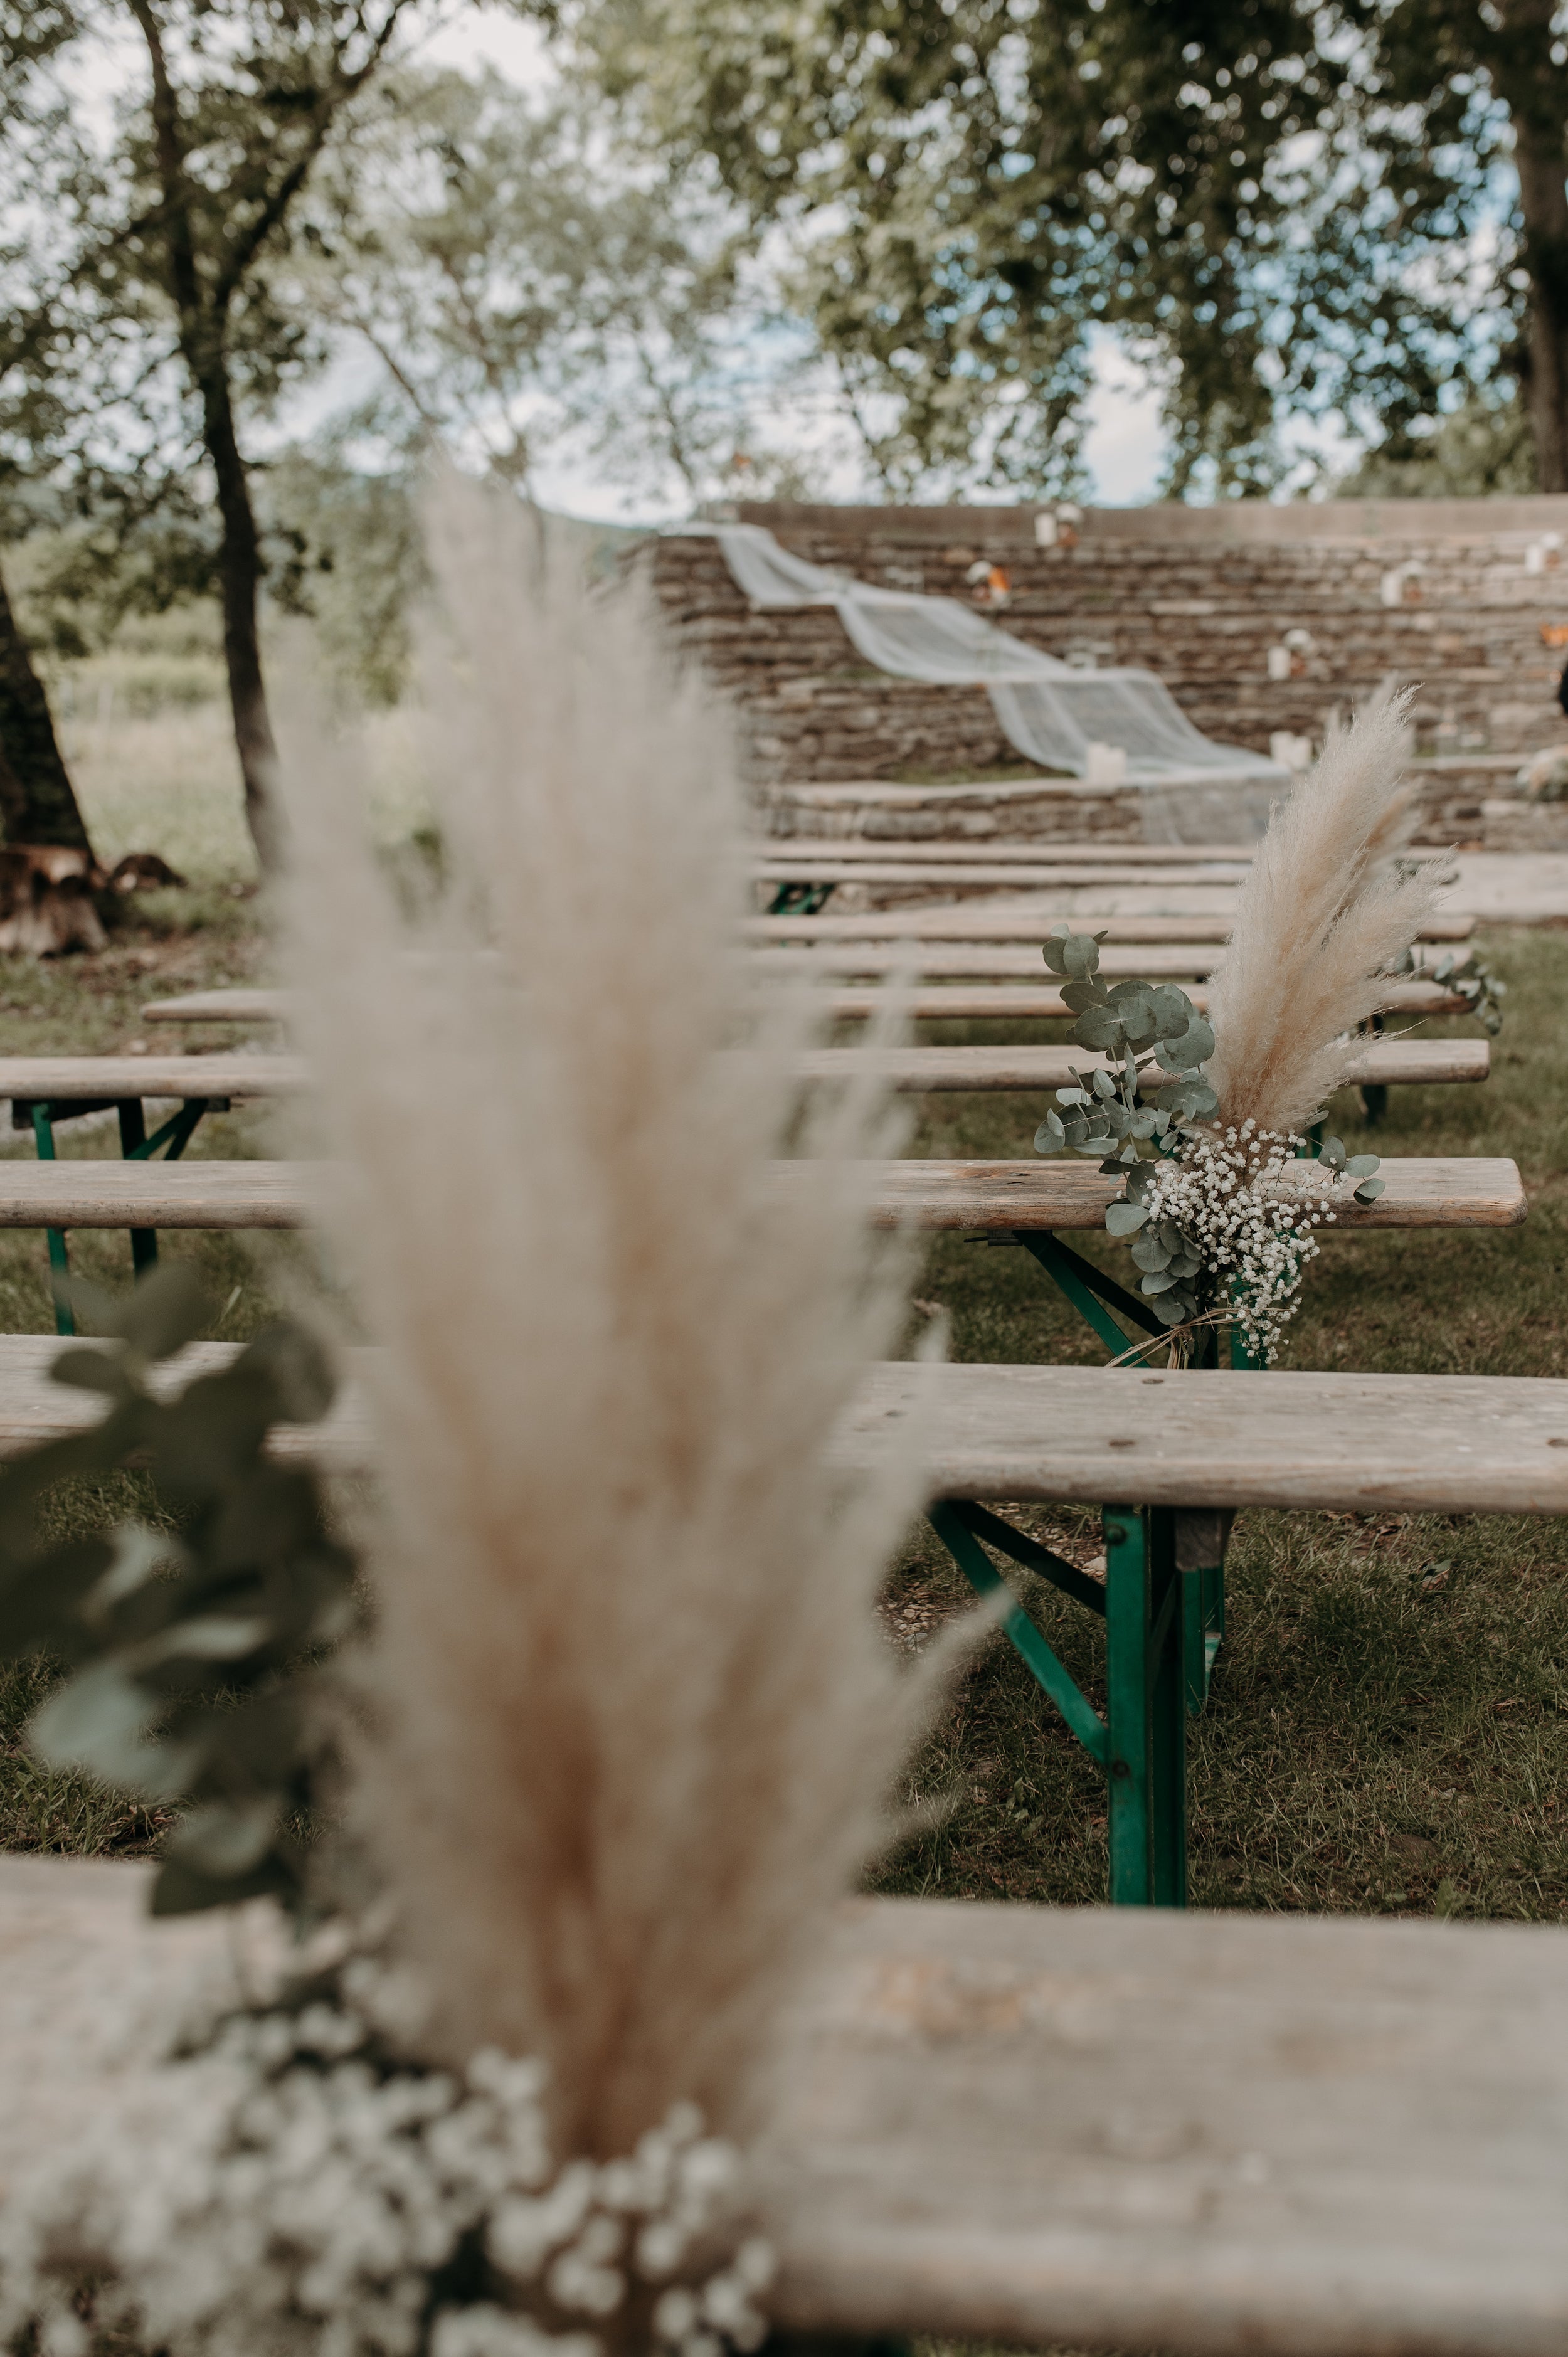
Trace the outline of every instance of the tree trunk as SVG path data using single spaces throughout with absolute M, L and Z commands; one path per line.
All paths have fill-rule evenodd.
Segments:
M 263 872 L 274 872 L 279 864 L 281 843 L 276 791 L 276 748 L 271 727 L 258 638 L 258 604 L 262 568 L 258 537 L 244 465 L 238 447 L 226 368 L 220 351 L 211 351 L 199 371 L 203 407 L 203 440 L 214 469 L 222 531 L 220 567 L 225 654 L 236 746 L 242 770 L 246 820 Z
M 1513 117 L 1521 207 L 1525 225 L 1524 261 L 1530 278 L 1527 398 L 1534 442 L 1538 487 L 1543 492 L 1568 492 L 1568 191 L 1563 127 L 1557 124 L 1554 133 L 1518 112 Z
M 91 852 L 91 845 L 58 744 L 46 694 L 15 620 L 4 583 L 0 576 L 0 818 L 7 843 L 68 846 Z

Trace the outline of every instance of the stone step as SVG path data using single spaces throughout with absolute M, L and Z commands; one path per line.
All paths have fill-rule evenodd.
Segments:
M 1007 773 L 912 785 L 879 779 L 770 783 L 757 790 L 761 831 L 772 836 L 828 841 L 849 836 L 882 841 L 982 841 L 992 836 L 1020 842 L 1112 845 L 1143 840 L 1143 800 L 1136 787 L 1089 784 L 1077 779 Z M 1422 814 L 1414 840 L 1421 845 L 1444 847 L 1460 845 L 1505 852 L 1568 850 L 1568 803 L 1539 804 L 1527 801 L 1515 785 L 1520 762 L 1514 753 L 1469 752 L 1416 760 L 1411 768 L 1421 787 Z

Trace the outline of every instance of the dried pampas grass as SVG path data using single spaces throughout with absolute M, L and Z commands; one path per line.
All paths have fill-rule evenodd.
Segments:
M 1240 891 L 1227 957 L 1211 987 L 1208 1013 L 1217 1040 L 1207 1071 L 1219 1101 L 1217 1125 L 1286 1133 L 1302 1127 L 1338 1086 L 1356 1050 L 1355 1028 L 1380 1008 L 1384 996 L 1383 970 L 1410 946 L 1433 911 L 1438 888 L 1432 868 L 1403 874 L 1389 864 L 1409 839 L 1414 799 L 1404 777 L 1409 732 L 1403 716 L 1413 690 L 1376 695 L 1349 728 L 1331 726 L 1319 761 L 1274 815 Z
M 715 2128 L 744 2133 L 775 2013 L 839 1898 L 883 1837 L 889 1784 L 915 1731 L 917 1687 L 881 1637 L 874 1598 L 887 1556 L 919 1501 L 911 1454 L 853 1480 L 826 1467 L 830 1439 L 870 1360 L 887 1352 L 903 1317 L 901 1246 L 872 1243 L 856 1157 L 889 1150 L 882 1105 L 862 1093 L 802 1116 L 789 1067 L 813 1018 L 743 991 L 736 920 L 744 903 L 740 815 L 726 732 L 672 673 L 637 594 L 587 588 L 583 551 L 516 506 L 449 479 L 430 512 L 430 541 L 446 634 L 427 650 L 426 705 L 445 881 L 411 931 L 335 773 L 340 755 L 308 734 L 289 748 L 292 957 L 328 1152 L 345 1175 L 329 1220 L 352 1298 L 386 1362 L 376 1387 L 385 1506 L 373 1541 L 375 1728 L 359 1759 L 359 1809 L 455 2054 L 492 2044 L 546 2061 L 559 2151 L 620 2154 L 677 2099 L 695 2100 Z M 781 1190 L 768 1162 L 804 1118 L 814 1158 Z M 747 1057 L 721 1056 L 744 1002 L 757 1026 Z

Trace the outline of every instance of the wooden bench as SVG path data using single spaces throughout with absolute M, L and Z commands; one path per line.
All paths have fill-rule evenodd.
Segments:
M 1002 1091 L 1048 1091 L 1069 1085 L 1073 1069 L 1087 1070 L 1104 1063 L 1105 1059 L 1069 1047 L 962 1045 L 868 1049 L 857 1047 L 822 1048 L 805 1052 L 797 1061 L 804 1076 L 820 1081 L 874 1071 L 900 1092 Z M 1369 1036 L 1359 1042 L 1346 1075 L 1347 1086 L 1433 1085 L 1483 1082 L 1489 1075 L 1490 1041 L 1472 1039 L 1419 1039 L 1411 1038 Z
M 1568 2337 L 1568 1983 L 1558 1927 L 864 1900 L 846 1905 L 800 2000 L 753 2160 L 760 2226 L 781 2262 L 769 2309 L 781 2330 L 839 2336 L 932 2336 L 995 2346 L 1268 2352 L 1278 2357 L 1553 2357 Z M 99 2115 L 102 2083 L 81 2059 L 123 1994 L 232 1963 L 228 1921 L 212 1916 L 154 1922 L 145 1914 L 149 1867 L 113 1860 L 1 1858 L 0 2195 Z
M 1167 866 L 1218 865 L 1247 867 L 1256 855 L 1257 844 L 1151 845 L 1135 841 L 930 836 L 795 835 L 755 839 L 749 847 L 754 857 L 786 860 L 803 854 L 843 860 L 931 864 L 1091 865 L 1110 862 L 1156 870 Z
M 269 1160 L 162 1162 L 74 1159 L 50 1162 L 0 1161 L 0 1228 L 211 1230 L 296 1229 L 309 1225 L 330 1172 L 320 1166 Z M 997 1161 L 949 1159 L 889 1161 L 875 1165 L 870 1189 L 876 1222 L 1005 1237 L 1063 1231 L 1098 1231 L 1121 1186 L 1090 1164 L 1036 1159 Z M 1368 1207 L 1348 1204 L 1327 1236 L 1380 1228 L 1510 1227 L 1526 1217 L 1526 1200 L 1515 1164 L 1502 1158 L 1390 1158 L 1380 1165 L 1386 1191 Z M 789 1185 L 796 1165 L 777 1165 L 777 1183 Z
M 955 985 L 910 991 L 887 988 L 842 989 L 828 993 L 828 1011 L 838 1019 L 862 1019 L 885 1011 L 893 1000 L 910 1019 L 1068 1020 L 1072 1017 L 1056 986 L 993 985 L 971 988 Z M 255 989 L 201 993 L 144 1006 L 141 1017 L 148 1023 L 286 1022 L 294 1010 L 288 993 Z M 1423 1017 L 1458 1016 L 1470 1011 L 1468 1000 L 1434 983 L 1411 980 L 1390 983 L 1384 1010 Z M 1208 1005 L 1208 991 L 1197 984 L 1188 994 L 1201 1012 Z
M 869 1019 L 894 1005 L 911 1020 L 1072 1020 L 1072 1011 L 1064 1004 L 1058 987 L 994 985 L 968 987 L 957 984 L 909 990 L 891 982 L 875 987 L 830 990 L 826 995 L 827 1010 L 838 1020 Z M 1403 979 L 1388 984 L 1381 1011 L 1417 1017 L 1461 1016 L 1473 1011 L 1467 999 L 1434 983 Z M 1209 994 L 1206 986 L 1195 984 L 1187 994 L 1199 1012 L 1207 1009 Z
M 1009 904 L 926 908 L 845 916 L 757 917 L 744 920 L 743 931 L 747 940 L 773 942 L 897 941 L 1025 942 L 1039 948 L 1056 921 L 1068 920 L 1078 932 L 1102 933 L 1113 943 L 1225 945 L 1230 928 L 1229 918 L 1219 914 L 1174 915 L 1057 910 Z M 1477 922 L 1472 916 L 1438 914 L 1423 924 L 1419 939 L 1428 942 L 1466 941 L 1472 937 Z
M 1002 1625 L 1027 1667 L 1107 1778 L 1111 1897 L 1121 1905 L 1183 1906 L 1186 1894 L 1186 1722 L 1210 1623 L 1206 1582 L 1219 1527 L 1235 1509 L 1439 1512 L 1568 1513 L 1568 1380 L 1504 1378 L 948 1365 L 874 1368 L 834 1444 L 850 1464 L 905 1428 L 918 1434 L 933 1527 L 978 1592 L 996 1595 L 1003 1586 L 993 1555 L 1045 1579 L 1105 1622 L 1107 1710 L 1095 1710 L 1017 1599 L 1005 1602 Z M 102 1403 L 47 1380 L 56 1345 L 44 1338 L 0 1339 L 0 1450 L 12 1452 L 94 1421 Z M 1097 1579 L 1017 1531 L 995 1508 L 1039 1501 L 1101 1504 L 1106 1572 Z M 371 1426 L 351 1386 L 323 1426 L 280 1435 L 279 1449 L 343 1469 L 374 1469 Z M 231 1357 L 232 1345 L 196 1345 L 158 1379 L 175 1384 Z
M 1047 974 L 1040 947 L 1003 942 L 950 941 L 903 942 L 858 939 L 787 945 L 762 943 L 749 951 L 750 961 L 760 972 L 863 978 L 895 976 L 904 979 L 964 978 L 1043 979 Z M 1223 944 L 1111 944 L 1100 951 L 1099 972 L 1103 978 L 1201 981 L 1219 970 L 1226 956 Z

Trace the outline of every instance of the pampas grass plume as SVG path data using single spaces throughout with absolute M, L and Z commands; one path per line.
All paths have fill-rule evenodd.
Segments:
M 448 478 L 428 518 L 444 628 L 427 647 L 425 701 L 445 881 L 411 931 L 338 774 L 347 755 L 307 728 L 289 748 L 292 960 L 327 1155 L 341 1176 L 328 1220 L 357 1310 L 385 1364 L 374 1381 L 383 1496 L 371 1558 L 378 1625 L 369 1678 L 376 1725 L 358 1760 L 359 1810 L 455 2054 L 492 2044 L 546 2061 L 562 2152 L 621 2153 L 678 2098 L 696 2101 L 717 2129 L 745 2133 L 778 2010 L 885 1827 L 888 1792 L 915 1729 L 918 1683 L 895 1663 L 874 1611 L 885 1563 L 920 1500 L 910 1452 L 854 1478 L 832 1462 L 832 1437 L 870 1361 L 887 1352 L 903 1318 L 902 1249 L 867 1232 L 865 1157 L 889 1150 L 885 1103 L 860 1092 L 802 1115 L 789 1065 L 813 1018 L 745 988 L 736 936 L 746 888 L 728 734 L 671 665 L 634 589 L 589 589 L 582 553 L 517 506 Z M 770 1162 L 805 1118 L 812 1151 L 783 1189 Z M 751 1052 L 723 1056 L 745 1006 Z
M 1408 690 L 1375 696 L 1349 727 L 1331 726 L 1319 760 L 1274 815 L 1241 888 L 1226 959 L 1212 985 L 1208 1012 L 1217 1045 L 1207 1070 L 1219 1101 L 1219 1124 L 1288 1133 L 1304 1125 L 1343 1081 L 1359 1047 L 1355 1028 L 1382 1005 L 1384 968 L 1410 946 L 1433 911 L 1438 888 L 1432 867 L 1403 875 L 1389 864 L 1409 837 L 1414 801 L 1403 776 L 1408 754 Z

